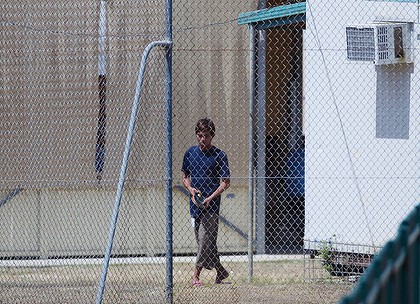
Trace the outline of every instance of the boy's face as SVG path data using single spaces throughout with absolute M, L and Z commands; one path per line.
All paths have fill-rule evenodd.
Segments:
M 212 143 L 212 136 L 211 136 L 209 131 L 200 131 L 202 132 L 197 132 L 196 134 L 199 148 L 202 150 L 207 150 L 212 146 L 211 141 Z

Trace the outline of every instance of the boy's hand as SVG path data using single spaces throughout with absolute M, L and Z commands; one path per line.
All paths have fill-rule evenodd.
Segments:
M 201 193 L 202 192 L 196 192 L 192 197 L 192 199 L 195 205 L 196 205 L 200 208 L 206 208 L 207 206 L 205 204 L 205 200 Z

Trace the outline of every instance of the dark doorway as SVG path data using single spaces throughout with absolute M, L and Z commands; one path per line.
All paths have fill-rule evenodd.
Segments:
M 302 54 L 303 50 L 302 41 L 303 28 L 302 24 L 290 24 L 268 30 L 267 35 L 266 66 L 266 161 L 265 170 L 266 174 L 265 243 L 266 253 L 273 254 L 284 254 L 301 253 L 303 249 L 305 203 L 304 192 L 304 150 L 302 88 Z

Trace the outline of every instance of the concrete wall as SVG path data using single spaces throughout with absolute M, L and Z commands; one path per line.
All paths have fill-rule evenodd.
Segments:
M 91 257 L 103 255 L 105 251 L 115 195 L 114 190 L 99 191 L 95 190 L 80 191 L 76 190 L 46 190 L 23 190 L 0 208 L 0 257 L 34 257 L 39 258 L 82 256 Z M 166 250 L 165 195 L 163 189 L 150 188 L 139 190 L 129 190 L 124 192 L 113 250 L 114 255 L 140 255 L 151 256 L 164 254 Z M 176 254 L 195 254 L 196 245 L 189 214 L 188 199 L 180 190 L 174 189 L 173 224 L 173 249 Z M 234 187 L 223 198 L 221 213 L 225 220 L 247 234 L 247 214 L 246 189 Z M 219 251 L 224 252 L 247 252 L 247 241 L 230 227 L 222 222 L 219 229 Z

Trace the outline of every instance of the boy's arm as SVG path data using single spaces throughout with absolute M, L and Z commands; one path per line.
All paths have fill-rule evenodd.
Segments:
M 192 187 L 190 175 L 184 172 L 183 171 L 182 180 L 184 186 L 188 191 L 189 192 L 192 199 L 193 203 L 197 205 L 197 204 L 194 197 L 195 194 L 200 192 L 200 191 L 193 187 Z
M 211 200 L 220 195 L 226 190 L 230 187 L 230 178 L 226 178 L 222 179 L 219 186 L 209 197 L 205 198 L 204 203 L 207 206 Z

